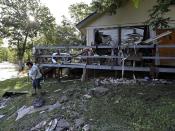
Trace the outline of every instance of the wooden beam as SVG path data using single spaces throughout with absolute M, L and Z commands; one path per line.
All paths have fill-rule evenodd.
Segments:
M 103 58 L 110 59 L 119 58 L 123 58 L 120 56 L 79 56 L 74 58 L 77 58 L 82 59 L 80 58 L 85 59 L 89 58 L 94 59 L 99 59 Z M 138 56 L 139 59 L 155 59 L 170 60 L 175 60 L 175 57 L 163 57 L 149 56 Z M 51 55 L 40 55 L 37 57 L 47 58 L 51 58 Z M 68 56 L 57 56 L 55 57 L 62 58 L 66 57 L 67 59 L 67 57 L 72 58 L 74 57 Z M 128 60 L 132 60 L 132 55 L 131 58 Z
M 78 64 L 40 64 L 40 67 L 51 67 L 49 68 L 57 67 L 57 68 L 61 67 L 68 68 L 76 68 L 85 69 L 83 68 L 90 69 L 94 69 L 109 70 L 120 70 L 121 72 L 122 68 L 121 66 L 116 66 L 100 65 L 94 65 Z M 148 72 L 150 71 L 150 67 L 133 67 L 125 66 L 124 69 L 126 71 L 133 71 L 144 72 Z M 157 68 L 159 72 L 168 73 L 175 73 L 175 68 L 171 67 L 169 68 L 167 67 L 168 68 L 163 67 L 165 68 L 159 67 L 155 67 Z
M 95 46 L 53 46 L 47 47 L 43 46 L 40 46 L 36 47 L 36 50 L 49 49 L 78 49 L 91 48 L 95 49 L 97 47 Z M 126 48 L 154 48 L 154 44 L 149 45 L 145 45 L 142 44 L 138 45 L 134 45 L 136 46 L 132 45 L 130 45 Z M 175 43 L 173 44 L 174 43 L 167 45 L 157 45 L 158 48 L 175 48 Z M 104 49 L 119 48 L 117 47 L 113 47 L 109 45 L 110 46 L 98 46 L 99 49 L 103 48 Z

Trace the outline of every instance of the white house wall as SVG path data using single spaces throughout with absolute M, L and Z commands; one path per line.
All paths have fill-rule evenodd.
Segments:
M 113 27 L 129 26 L 136 25 L 140 25 L 144 24 L 147 19 L 148 21 L 149 16 L 149 12 L 148 11 L 156 4 L 156 0 L 142 0 L 138 8 L 135 8 L 132 4 L 134 3 L 130 2 L 128 4 L 121 8 L 117 10 L 117 12 L 115 15 L 105 14 L 88 24 L 88 26 L 86 26 L 87 34 L 87 44 L 89 45 L 94 42 L 94 29 L 100 28 Z M 174 20 L 175 20 L 175 5 L 171 6 L 171 12 L 169 12 L 168 16 L 171 16 L 171 19 Z
M 86 29 L 87 33 L 86 35 L 87 37 L 86 41 L 87 39 L 87 45 L 91 46 L 89 45 L 93 44 L 94 40 L 94 29 L 92 28 L 88 28 Z
M 132 2 L 128 2 L 128 4 L 127 4 L 121 8 L 118 9 L 116 14 L 114 15 L 110 15 L 108 14 L 104 15 L 96 20 L 90 24 L 89 25 L 90 27 L 101 26 L 109 26 L 114 25 L 119 26 L 130 25 L 134 25 L 143 23 L 147 20 L 149 15 L 148 10 L 152 8 L 152 4 L 153 5 L 155 4 L 155 0 L 142 0 L 142 1 L 139 6 L 139 8 L 135 8 L 132 4 L 133 4 Z

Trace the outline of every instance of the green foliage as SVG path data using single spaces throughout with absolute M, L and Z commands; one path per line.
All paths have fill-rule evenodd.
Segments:
M 8 51 L 8 59 L 7 60 L 12 63 L 17 63 L 17 55 L 15 50 L 11 48 L 8 48 L 7 53 Z
M 8 49 L 4 47 L 1 47 L 0 50 L 0 62 L 5 61 L 9 60 L 8 59 L 8 50 L 7 52 Z
M 153 8 L 148 12 L 150 13 L 149 17 L 150 17 L 148 21 L 147 22 L 154 28 L 152 29 L 164 28 L 168 28 L 169 26 L 168 24 L 170 20 L 170 17 L 165 16 L 168 14 L 166 13 L 170 11 L 169 7 L 172 3 L 173 0 L 157 0 L 157 5 L 153 6 Z
M 76 43 L 81 44 L 82 42 L 81 38 L 80 40 L 80 35 L 76 28 L 75 28 L 74 24 L 73 24 L 63 16 L 63 21 L 62 19 L 61 25 L 57 26 L 56 38 L 57 44 L 67 45 L 74 44 L 78 44 Z
M 4 39 L 0 38 L 0 47 L 3 43 L 3 40 Z
M 27 48 L 31 47 L 31 43 L 32 39 L 36 37 L 40 34 L 44 34 L 45 37 L 50 38 L 49 36 L 48 36 L 55 25 L 55 20 L 50 13 L 48 8 L 44 6 L 42 6 L 39 2 L 39 0 L 7 0 L 5 1 L 0 1 L 0 7 L 1 11 L 0 16 L 1 14 L 0 23 L 0 32 L 1 36 L 2 36 L 9 39 L 9 43 L 11 47 L 15 48 L 17 52 L 18 60 L 23 60 L 24 54 Z
M 84 19 L 85 18 L 91 13 L 94 11 L 92 10 L 91 6 L 87 6 L 89 5 L 82 2 L 81 2 L 79 3 L 74 4 L 69 7 L 69 12 L 71 16 L 75 21 L 77 23 Z
M 112 14 L 115 14 L 118 8 L 122 6 L 128 2 L 130 0 L 93 0 L 92 5 L 92 9 L 93 7 L 96 11 L 97 9 L 97 12 L 108 12 Z
M 132 0 L 136 9 L 137 8 L 139 7 L 140 0 Z
M 15 50 L 10 48 L 1 47 L 0 50 L 0 62 L 4 61 L 8 61 L 14 63 L 17 61 L 17 58 Z

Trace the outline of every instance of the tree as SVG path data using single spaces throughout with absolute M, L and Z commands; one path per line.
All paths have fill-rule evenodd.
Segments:
M 168 24 L 170 20 L 170 19 L 171 18 L 166 16 L 167 12 L 169 12 L 170 11 L 169 6 L 175 1 L 171 0 L 157 0 L 157 4 L 153 6 L 153 8 L 148 12 L 150 13 L 149 17 L 150 17 L 148 21 L 146 22 L 149 23 L 154 29 L 163 28 L 168 28 L 169 26 Z
M 86 17 L 91 13 L 93 12 L 93 8 L 92 10 L 91 6 L 87 6 L 89 5 L 82 2 L 78 3 L 75 4 L 71 5 L 70 4 L 69 11 L 69 12 L 71 16 L 75 21 L 77 23 L 84 19 Z
M 168 27 L 168 23 L 170 19 L 169 17 L 166 17 L 166 13 L 170 11 L 169 8 L 169 6 L 173 3 L 175 3 L 174 0 L 157 0 L 157 5 L 153 6 L 153 7 L 149 12 L 149 20 L 147 21 L 154 29 L 161 28 L 166 28 Z M 108 12 L 112 14 L 113 14 L 117 13 L 117 9 L 124 5 L 125 4 L 129 1 L 132 1 L 134 6 L 137 8 L 138 8 L 140 2 L 142 2 L 142 0 L 94 0 L 92 3 L 92 7 L 98 11 L 99 12 Z
M 23 62 L 24 54 L 29 45 L 28 46 L 29 40 L 30 41 L 39 34 L 42 33 L 46 36 L 48 36 L 48 32 L 46 31 L 50 31 L 52 27 L 53 29 L 55 19 L 54 19 L 50 13 L 48 8 L 44 6 L 42 6 L 39 2 L 39 0 L 1 0 L 0 3 L 0 7 L 1 11 L 0 16 L 0 32 L 1 36 L 2 36 L 9 39 L 9 43 L 11 47 L 16 48 L 18 58 L 20 67 L 22 67 Z
M 68 45 L 78 43 L 79 45 L 79 43 L 81 44 L 82 42 L 80 38 L 80 35 L 75 27 L 73 23 L 72 23 L 64 16 L 63 15 L 63 19 L 60 25 L 57 26 L 56 35 L 56 40 L 57 44 L 64 44 Z

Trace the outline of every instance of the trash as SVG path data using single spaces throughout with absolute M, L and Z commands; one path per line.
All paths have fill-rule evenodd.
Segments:
M 57 124 L 56 131 L 61 131 L 68 130 L 70 128 L 70 124 L 64 119 L 59 119 L 61 120 L 58 120 Z
M 56 90 L 54 91 L 55 93 L 61 91 L 61 89 Z
M 109 89 L 102 87 L 96 87 L 98 88 L 94 88 L 90 90 L 90 94 L 92 94 L 92 95 L 97 97 L 106 95 L 108 93 Z
M 57 108 L 60 108 L 61 106 L 62 105 L 58 102 L 54 103 L 56 104 L 44 106 L 42 107 L 34 108 L 34 106 L 27 107 L 25 106 L 21 107 L 17 112 L 18 115 L 17 116 L 16 121 L 20 119 L 25 116 L 25 115 L 30 114 L 41 111 L 48 110 L 49 112 Z
M 140 95 L 144 95 L 144 93 L 140 92 L 136 94 Z
M 149 81 L 150 79 L 147 75 L 146 77 L 145 75 L 144 80 Z
M 4 117 L 6 115 L 0 115 L 0 119 Z
M 80 119 L 76 119 L 75 122 L 75 127 L 78 128 L 83 126 L 85 122 L 84 119 L 85 118 L 78 118 Z
M 93 96 L 91 96 L 87 94 L 83 96 L 86 98 L 89 99 Z
M 33 106 L 28 107 L 28 109 L 24 104 L 24 106 L 20 108 L 17 112 L 17 116 L 16 121 L 20 119 L 31 112 L 34 108 Z
M 88 124 L 87 124 L 83 126 L 82 130 L 85 131 L 90 131 L 91 129 L 90 125 Z
M 60 103 L 63 103 L 68 101 L 68 97 L 66 96 L 62 96 L 60 99 Z
M 41 111 L 40 114 L 42 114 L 46 111 Z
M 0 102 L 0 109 L 2 109 L 6 107 L 6 103 L 9 102 L 7 101 L 11 99 L 9 98 L 5 99 L 2 99 Z
M 54 104 L 49 106 L 48 110 L 49 112 L 57 108 L 60 108 L 61 106 L 62 105 L 58 102 L 57 102 Z
M 119 85 L 123 84 L 128 85 L 137 83 L 136 82 L 136 80 L 132 79 L 131 80 L 127 79 L 120 79 L 108 78 L 104 78 L 106 79 L 101 80 L 103 79 L 99 80 L 101 79 L 96 79 L 95 83 L 98 83 L 98 85 L 105 85 L 114 84 Z
M 35 131 L 40 129 L 44 127 L 46 125 L 47 121 L 43 121 L 41 122 L 34 127 L 30 129 L 32 130 L 30 131 Z
M 5 108 L 6 106 L 5 105 L 1 105 L 0 108 L 1 109 Z
M 33 103 L 31 104 L 35 107 L 34 108 L 42 107 L 43 106 L 45 102 L 43 98 L 41 97 L 34 99 Z
M 59 120 L 55 119 L 51 121 L 48 125 L 48 126 L 45 131 L 52 131 L 56 128 L 58 121 Z

